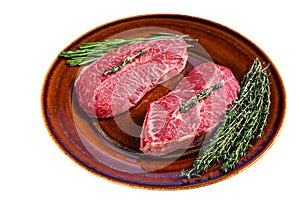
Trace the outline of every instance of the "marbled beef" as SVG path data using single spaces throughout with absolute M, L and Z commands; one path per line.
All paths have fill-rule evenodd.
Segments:
M 145 154 L 156 155 L 163 155 L 178 149 L 184 149 L 198 145 L 197 140 L 201 135 L 209 133 L 215 130 L 219 124 L 226 111 L 230 106 L 233 100 L 237 98 L 240 88 L 239 84 L 231 71 L 226 67 L 217 65 L 211 62 L 207 62 L 196 67 L 177 85 L 176 89 L 158 100 L 149 104 L 141 135 L 141 149 Z M 222 83 L 223 86 L 212 93 L 205 99 L 198 103 L 189 111 L 185 113 L 179 111 L 179 108 L 182 104 L 207 88 L 211 88 L 218 83 Z
M 88 115 L 100 118 L 108 118 L 123 112 L 136 105 L 146 93 L 158 85 L 180 73 L 185 67 L 188 56 L 186 42 L 182 40 L 169 40 L 164 39 L 159 40 L 139 42 L 122 46 L 104 55 L 98 60 L 82 69 L 75 82 L 75 87 L 79 104 Z M 146 52 L 140 56 L 136 57 L 133 61 L 128 63 L 114 74 L 103 75 L 105 70 L 111 70 L 113 66 L 116 66 L 123 62 L 129 56 L 137 55 L 141 50 Z

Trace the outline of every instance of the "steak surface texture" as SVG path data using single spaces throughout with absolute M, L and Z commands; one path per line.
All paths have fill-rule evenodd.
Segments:
M 126 111 L 137 104 L 145 94 L 158 85 L 179 74 L 185 67 L 188 56 L 186 42 L 181 40 L 163 40 L 158 40 L 139 42 L 122 46 L 104 55 L 93 63 L 83 68 L 79 74 L 74 84 L 78 99 L 79 104 L 87 114 L 93 117 L 106 118 L 114 116 Z M 126 64 L 115 73 L 104 75 L 104 70 L 111 70 L 114 66 L 118 66 L 129 57 L 133 57 L 142 51 L 144 52 Z
M 157 156 L 163 155 L 179 149 L 186 149 L 200 144 L 199 138 L 204 135 L 215 131 L 224 116 L 226 111 L 237 97 L 240 89 L 239 83 L 231 71 L 226 67 L 215 64 L 211 62 L 206 62 L 196 67 L 185 77 L 181 81 L 173 91 L 162 97 L 158 100 L 149 104 L 143 126 L 140 143 L 141 149 L 145 154 Z M 222 87 L 213 91 L 209 96 L 196 104 L 187 112 L 180 112 L 179 108 L 182 104 L 198 94 L 208 88 L 213 88 L 218 83 L 222 83 Z

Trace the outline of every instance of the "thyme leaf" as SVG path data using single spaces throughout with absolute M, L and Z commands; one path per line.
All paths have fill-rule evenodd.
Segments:
M 263 129 L 267 123 L 267 118 L 269 114 L 269 108 L 271 103 L 270 98 L 270 88 L 269 75 L 266 68 L 263 67 L 259 59 L 255 59 L 241 83 L 241 90 L 238 99 L 234 101 L 230 109 L 228 110 L 219 127 L 210 141 L 204 148 L 203 152 L 195 160 L 191 169 L 181 171 L 181 175 L 186 177 L 189 179 L 193 177 L 198 177 L 207 171 L 216 163 L 220 163 L 220 170 L 226 173 L 227 172 L 235 168 L 241 158 L 247 155 L 247 149 L 252 147 L 251 145 L 251 141 L 256 138 L 260 138 L 264 133 Z
M 198 93 L 196 97 L 193 97 L 189 100 L 183 103 L 182 104 L 179 108 L 179 111 L 183 113 L 184 113 L 188 112 L 191 108 L 199 102 L 200 102 L 204 99 L 208 98 L 209 95 L 214 91 L 224 86 L 223 85 L 220 81 L 219 83 L 215 84 L 212 88 L 207 88 L 203 91 L 199 93 Z
M 149 49 L 145 48 L 147 49 L 141 50 L 137 53 L 131 56 L 126 57 L 120 64 L 112 67 L 111 70 L 106 69 L 105 71 L 104 69 L 103 75 L 106 75 L 111 74 L 116 72 L 126 65 L 128 63 L 130 63 L 138 57 L 142 56 L 143 55 L 147 53 L 145 52 Z

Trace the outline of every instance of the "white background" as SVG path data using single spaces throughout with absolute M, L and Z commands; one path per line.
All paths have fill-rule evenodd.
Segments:
M 300 65 L 299 34 L 299 7 L 296 1 L 273 1 L 253 0 L 249 1 L 179 0 L 158 0 L 88 1 L 35 1 L 31 0 L 21 1 L 10 0 L 0 2 L 0 63 L 1 67 L 0 80 L 0 115 L 1 119 L 0 134 L 0 199 L 89 199 L 87 200 L 106 198 L 156 199 L 160 197 L 166 199 L 201 199 L 205 198 L 216 199 L 270 199 L 274 198 L 299 199 L 299 151 L 300 133 L 298 128 L 299 98 L 299 71 Z M 59 52 L 74 40 L 89 30 L 107 22 L 135 15 L 152 13 L 170 13 L 183 14 L 201 17 L 220 23 L 237 31 L 257 44 L 272 60 L 281 74 L 285 84 L 288 104 L 285 121 L 278 138 L 269 151 L 257 162 L 249 168 L 237 175 L 225 181 L 205 187 L 188 190 L 174 191 L 154 191 L 132 188 L 117 184 L 96 176 L 82 168 L 65 155 L 52 140 L 45 128 L 41 113 L 40 98 L 43 81 L 47 71 Z

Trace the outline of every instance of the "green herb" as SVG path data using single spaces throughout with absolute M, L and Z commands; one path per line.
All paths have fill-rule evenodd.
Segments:
M 198 93 L 196 97 L 193 97 L 189 100 L 183 103 L 182 104 L 179 108 L 179 111 L 183 113 L 184 113 L 188 112 L 191 108 L 199 102 L 201 102 L 203 99 L 208 98 L 209 95 L 214 91 L 222 87 L 224 85 L 221 83 L 217 83 L 211 88 L 207 88 L 203 91 L 199 93 Z
M 63 52 L 62 52 L 58 55 L 59 57 L 67 59 L 67 64 L 70 66 L 80 66 L 92 63 L 93 62 L 105 54 L 123 45 L 141 41 L 148 41 L 161 39 L 184 40 L 187 42 L 187 46 L 189 47 L 193 46 L 196 41 L 197 40 L 191 39 L 190 39 L 188 35 L 178 35 L 166 33 L 154 33 L 149 35 L 151 36 L 147 38 L 134 38 L 116 39 L 112 39 L 104 40 L 99 42 L 95 42 L 85 43 L 79 46 L 80 47 L 76 50 L 71 50 Z
M 269 114 L 270 100 L 270 88 L 269 75 L 258 59 L 255 59 L 248 72 L 244 77 L 241 83 L 241 89 L 238 100 L 232 103 L 232 107 L 227 112 L 219 127 L 210 141 L 205 147 L 201 155 L 195 159 L 194 163 L 191 169 L 187 170 L 182 170 L 181 175 L 189 178 L 200 176 L 216 163 L 220 163 L 220 168 L 222 172 L 227 172 L 235 168 L 240 159 L 245 156 L 248 148 L 251 147 L 251 141 L 256 138 L 260 138 L 264 133 L 263 129 L 267 122 L 267 118 Z
M 102 74 L 106 75 L 111 74 L 116 72 L 126 65 L 127 63 L 131 63 L 134 59 L 140 56 L 145 54 L 147 50 L 148 49 L 143 49 L 145 50 L 141 50 L 137 53 L 135 55 L 126 57 L 119 65 L 113 66 L 111 70 L 104 70 L 104 73 Z

